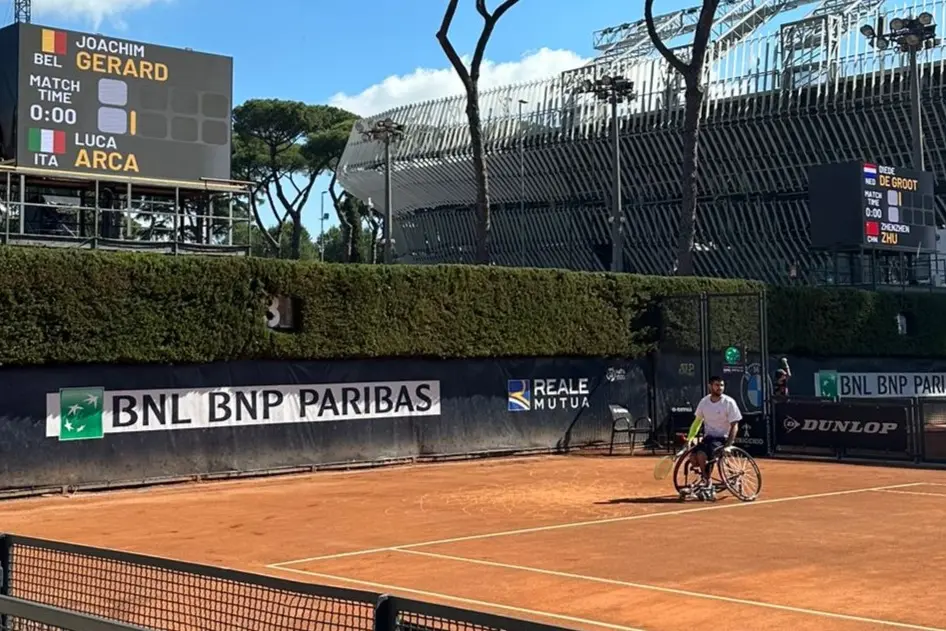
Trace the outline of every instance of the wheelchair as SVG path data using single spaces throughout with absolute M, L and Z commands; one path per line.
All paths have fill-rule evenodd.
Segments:
M 718 449 L 707 463 L 711 473 L 710 481 L 716 493 L 727 491 L 742 502 L 754 501 L 761 493 L 762 485 L 761 473 L 753 457 L 741 447 L 733 446 L 727 450 Z M 674 485 L 681 501 L 694 497 L 693 486 L 702 480 L 699 470 L 689 462 L 690 456 L 696 446 L 692 445 L 682 452 L 675 462 L 673 473 Z

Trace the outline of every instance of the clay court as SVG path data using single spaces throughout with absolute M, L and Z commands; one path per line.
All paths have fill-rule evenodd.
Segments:
M 381 592 L 574 628 L 663 631 L 693 628 L 845 631 L 859 629 L 946 629 L 940 584 L 946 555 L 941 536 L 946 515 L 946 472 L 761 459 L 765 487 L 758 501 L 742 504 L 724 493 L 716 503 L 677 502 L 670 480 L 653 480 L 654 457 L 572 456 L 485 460 L 211 483 L 4 502 L 0 522 L 2 531 L 218 565 L 299 580 Z

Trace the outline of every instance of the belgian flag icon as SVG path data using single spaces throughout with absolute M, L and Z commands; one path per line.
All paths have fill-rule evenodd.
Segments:
M 67 51 L 67 38 L 65 32 L 48 29 L 42 29 L 42 41 L 41 48 L 43 53 L 59 55 L 65 55 Z

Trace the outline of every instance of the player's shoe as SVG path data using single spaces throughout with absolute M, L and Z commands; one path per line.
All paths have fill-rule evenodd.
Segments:
M 702 480 L 693 486 L 693 493 L 695 497 L 704 501 L 715 501 L 716 497 L 716 490 L 711 480 Z

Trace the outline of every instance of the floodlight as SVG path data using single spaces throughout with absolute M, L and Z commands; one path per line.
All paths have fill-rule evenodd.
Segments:
M 868 24 L 864 24 L 860 29 L 861 34 L 868 38 L 872 38 L 875 36 L 875 32 L 874 27 Z
M 932 24 L 933 20 L 933 16 L 928 12 L 924 12 L 919 15 L 917 19 L 922 26 L 928 26 Z

